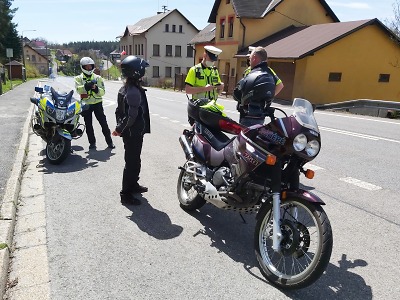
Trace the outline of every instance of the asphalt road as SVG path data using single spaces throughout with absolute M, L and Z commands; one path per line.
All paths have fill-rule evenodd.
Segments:
M 180 209 L 176 194 L 176 183 L 179 172 L 177 167 L 185 161 L 177 139 L 186 125 L 186 96 L 182 93 L 149 88 L 148 96 L 151 113 L 152 134 L 145 136 L 142 160 L 141 183 L 149 187 L 149 192 L 143 195 L 143 205 L 136 207 L 120 206 L 119 199 L 123 166 L 123 146 L 121 138 L 114 138 L 116 149 L 108 150 L 98 125 L 95 129 L 98 142 L 97 151 L 89 151 L 86 136 L 73 142 L 74 153 L 61 165 L 53 166 L 44 161 L 44 152 L 33 147 L 29 154 L 38 157 L 31 171 L 38 183 L 33 185 L 44 200 L 47 259 L 41 264 L 44 271 L 48 273 L 48 299 L 400 299 L 398 263 L 400 259 L 398 248 L 400 229 L 398 184 L 400 163 L 398 152 L 400 141 L 400 121 L 316 111 L 316 117 L 322 133 L 322 150 L 310 167 L 317 171 L 314 180 L 302 179 L 302 184 L 326 201 L 325 209 L 331 221 L 334 237 L 333 253 L 325 274 L 313 285 L 303 290 L 286 292 L 274 288 L 263 278 L 257 266 L 253 248 L 254 215 L 245 215 L 245 224 L 237 213 L 222 211 L 208 204 L 198 212 L 189 214 Z M 105 108 L 111 129 L 115 126 L 114 116 L 116 93 L 122 83 L 106 82 Z M 14 280 L 24 273 L 18 273 L 18 238 L 9 279 Z M 234 118 L 238 118 L 232 100 L 221 98 L 219 102 L 225 105 L 225 111 Z M 67 91 L 73 87 L 72 79 L 58 77 L 54 84 Z M 21 277 L 19 283 L 11 288 L 11 292 L 32 287 L 23 286 Z M 22 299 L 11 293 L 11 299 Z M 38 140 L 33 137 L 31 142 L 37 144 Z M 24 216 L 25 223 L 29 215 Z
M 37 81 L 31 81 L 15 87 L 7 93 L 0 95 L 0 138 L 1 136 L 0 148 L 0 201 L 2 201 L 7 181 L 10 175 L 22 134 L 22 129 L 30 111 L 31 104 L 29 99 L 33 94 L 35 84 L 36 86 Z

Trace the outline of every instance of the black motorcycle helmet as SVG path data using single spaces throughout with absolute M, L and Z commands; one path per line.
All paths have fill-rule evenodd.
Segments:
M 130 55 L 125 58 L 121 63 L 121 71 L 123 76 L 127 78 L 130 78 L 139 79 L 144 76 L 145 72 L 145 68 L 149 66 L 149 64 L 144 60 L 138 57 Z
M 270 73 L 266 72 L 258 71 L 252 71 L 244 78 L 239 81 L 234 91 L 233 95 L 234 99 L 242 105 L 246 105 L 250 102 L 254 102 L 259 103 L 265 102 L 265 106 L 269 106 L 273 99 L 275 92 L 275 82 L 273 77 Z

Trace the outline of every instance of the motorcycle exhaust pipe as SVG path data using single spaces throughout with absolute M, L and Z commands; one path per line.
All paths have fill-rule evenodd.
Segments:
M 194 158 L 194 155 L 187 139 L 185 135 L 184 134 L 180 136 L 179 139 L 180 144 L 185 154 L 187 160 L 190 160 Z

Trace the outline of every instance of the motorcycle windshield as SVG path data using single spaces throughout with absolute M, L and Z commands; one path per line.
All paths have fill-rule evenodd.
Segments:
M 311 104 L 308 100 L 300 98 L 295 98 L 292 107 L 294 108 L 294 112 L 293 114 L 296 119 L 299 123 L 300 124 L 305 127 L 313 130 L 319 133 L 319 131 L 317 123 L 314 116 L 313 109 L 312 105 Z

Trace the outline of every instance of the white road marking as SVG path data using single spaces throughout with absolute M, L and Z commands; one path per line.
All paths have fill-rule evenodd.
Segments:
M 348 131 L 340 130 L 331 128 L 323 127 L 320 126 L 319 128 L 320 130 L 332 132 L 347 135 L 362 138 L 376 141 L 381 140 L 387 141 L 390 142 L 399 143 L 400 145 L 400 140 L 389 139 L 375 136 L 362 134 L 352 132 Z
M 324 170 L 324 168 L 308 163 L 304 165 L 305 170 L 306 169 L 310 169 L 314 171 L 320 170 Z
M 372 191 L 374 191 L 382 189 L 382 187 L 374 185 L 370 183 L 359 180 L 355 178 L 349 177 L 345 177 L 347 178 L 340 178 L 339 180 L 352 184 L 365 189 Z
M 180 123 L 180 121 L 176 120 L 169 120 L 173 123 Z

